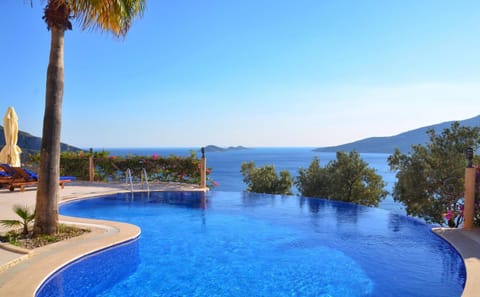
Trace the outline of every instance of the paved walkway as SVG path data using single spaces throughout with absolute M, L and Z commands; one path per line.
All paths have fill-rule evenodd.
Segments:
M 61 217 L 60 220 L 65 220 L 88 224 L 93 231 L 80 237 L 38 248 L 26 254 L 24 250 L 9 250 L 0 245 L 0 296 L 32 297 L 39 285 L 56 269 L 77 258 L 110 245 L 138 237 L 141 231 L 135 226 L 122 223 Z M 457 249 L 464 259 L 467 273 L 467 280 L 462 297 L 480 297 L 480 282 L 476 281 L 480 279 L 480 229 L 469 231 L 454 229 L 435 228 L 433 231 L 448 241 Z M 127 191 L 125 185 L 96 183 L 77 183 L 68 184 L 60 193 L 60 201 Z M 26 205 L 33 207 L 35 203 L 36 189 L 28 189 L 24 192 L 0 190 L 0 219 L 17 219 L 12 210 L 14 204 Z M 168 183 L 151 185 L 151 190 L 178 191 L 187 191 L 204 190 L 197 187 L 188 185 Z M 0 233 L 7 231 L 4 227 L 0 227 Z

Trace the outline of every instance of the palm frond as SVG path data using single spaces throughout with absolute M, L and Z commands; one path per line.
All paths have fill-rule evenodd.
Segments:
M 0 220 L 0 225 L 4 226 L 5 227 L 11 228 L 12 227 L 16 227 L 22 225 L 22 222 L 18 220 Z
M 33 220 L 34 216 L 34 213 L 31 212 L 29 207 L 27 206 L 15 205 L 13 208 L 14 212 L 21 218 L 24 220 L 29 221 Z
M 146 0 L 70 0 L 70 6 L 74 19 L 79 22 L 83 29 L 91 28 L 103 31 L 108 31 L 112 33 L 116 36 L 125 36 L 134 18 L 138 16 L 142 16 L 145 9 Z

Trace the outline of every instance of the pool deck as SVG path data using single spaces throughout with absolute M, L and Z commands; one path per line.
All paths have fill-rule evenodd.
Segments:
M 137 226 L 125 223 L 76 218 L 60 216 L 61 222 L 88 226 L 92 231 L 81 236 L 28 251 L 4 244 L 0 244 L 0 296 L 30 297 L 34 295 L 39 286 L 56 270 L 70 262 L 83 256 L 116 244 L 137 238 L 141 231 Z M 467 279 L 462 297 L 480 297 L 480 282 L 474 280 L 480 279 L 480 229 L 469 231 L 445 228 L 434 228 L 433 231 L 449 242 L 457 249 L 464 259 L 467 273 Z M 69 184 L 59 192 L 60 203 L 66 201 L 95 196 L 104 195 L 127 191 L 124 185 L 96 183 L 77 183 Z M 36 189 L 32 188 L 22 192 L 17 191 L 13 192 L 6 190 L 0 189 L 0 219 L 16 219 L 15 215 L 12 210 L 13 205 L 19 204 L 34 207 L 36 197 Z M 194 186 L 181 184 L 162 183 L 150 186 L 150 190 L 175 191 L 200 191 L 205 190 Z M 0 225 L 0 234 L 8 230 Z

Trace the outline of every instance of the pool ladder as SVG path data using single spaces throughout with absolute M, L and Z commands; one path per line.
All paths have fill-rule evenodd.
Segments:
M 143 190 L 146 185 L 146 188 L 148 193 L 150 192 L 150 188 L 148 178 L 148 176 L 145 168 L 142 168 L 141 173 L 140 180 L 140 184 Z M 133 194 L 134 189 L 132 172 L 130 168 L 128 168 L 125 173 L 125 184 L 127 188 L 130 187 L 130 190 Z
M 133 179 L 132 174 L 130 169 L 128 168 L 125 173 L 125 183 L 127 190 L 129 185 L 130 186 L 130 190 L 133 195 Z
M 143 190 L 144 186 L 145 183 L 147 190 L 148 194 L 150 191 L 148 177 L 147 173 L 145 168 L 142 168 L 141 174 L 141 178 L 140 182 Z

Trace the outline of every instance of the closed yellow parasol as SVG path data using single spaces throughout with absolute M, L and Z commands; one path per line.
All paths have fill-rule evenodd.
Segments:
M 4 118 L 4 127 L 5 145 L 0 152 L 0 163 L 6 163 L 12 166 L 17 167 L 21 167 L 20 158 L 20 153 L 23 151 L 17 146 L 18 134 L 18 117 L 13 107 L 9 107 Z

